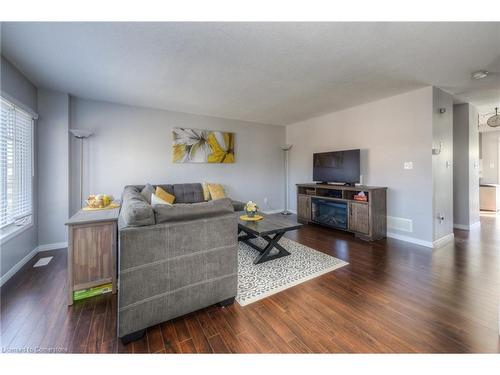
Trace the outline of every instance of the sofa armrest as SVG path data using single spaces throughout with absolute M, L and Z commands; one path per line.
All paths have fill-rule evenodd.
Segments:
M 165 321 L 234 297 L 237 292 L 237 264 L 238 256 L 237 221 L 234 212 L 191 220 L 170 222 L 140 227 L 129 227 L 119 231 L 119 286 L 118 309 L 118 336 L 122 337 L 129 334 Z
M 240 211 L 244 211 L 246 203 L 239 201 L 233 200 L 231 201 L 234 211 L 236 212 Z

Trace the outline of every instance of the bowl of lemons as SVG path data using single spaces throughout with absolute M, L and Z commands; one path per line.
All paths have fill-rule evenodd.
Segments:
M 93 208 L 105 208 L 110 205 L 113 201 L 113 197 L 110 195 L 103 194 L 100 194 L 96 195 L 91 195 L 87 198 L 86 203 L 88 207 Z

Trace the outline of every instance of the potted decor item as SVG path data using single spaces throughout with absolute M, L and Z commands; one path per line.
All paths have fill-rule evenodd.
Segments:
M 258 210 L 258 207 L 256 203 L 252 201 L 248 201 L 245 206 L 245 211 L 247 215 L 249 218 L 253 218 L 256 214 Z

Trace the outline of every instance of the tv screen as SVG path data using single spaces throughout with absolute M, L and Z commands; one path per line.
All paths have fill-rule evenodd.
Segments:
M 347 183 L 352 184 L 360 182 L 360 149 L 355 150 L 335 151 L 332 152 L 316 153 L 313 156 L 313 180 L 317 182 L 328 182 Z

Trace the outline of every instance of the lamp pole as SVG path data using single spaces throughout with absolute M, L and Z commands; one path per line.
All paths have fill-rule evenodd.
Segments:
M 75 137 L 76 138 L 80 140 L 80 187 L 79 191 L 80 195 L 80 202 L 79 204 L 81 209 L 83 206 L 83 179 L 84 157 L 84 140 L 94 134 L 88 131 L 77 129 L 69 129 L 70 133 L 74 135 Z
M 289 155 L 288 157 L 289 152 L 292 147 L 292 145 L 286 144 L 287 145 L 282 145 L 281 148 L 284 152 L 284 159 L 285 181 L 285 205 L 284 210 L 280 213 L 283 215 L 289 215 L 292 213 L 288 210 L 289 202 Z

